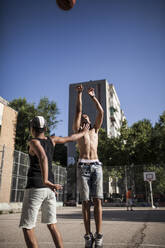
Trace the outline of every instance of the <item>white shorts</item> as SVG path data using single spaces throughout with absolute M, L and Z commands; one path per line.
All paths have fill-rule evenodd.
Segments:
M 133 202 L 131 198 L 130 198 L 126 200 L 126 205 L 128 206 L 132 206 L 133 204 Z
M 56 215 L 56 200 L 55 193 L 49 188 L 30 188 L 25 190 L 21 217 L 19 227 L 30 229 L 34 228 L 37 220 L 37 216 L 40 208 L 41 207 L 42 214 L 41 221 L 42 223 L 51 224 L 55 223 L 57 222 Z

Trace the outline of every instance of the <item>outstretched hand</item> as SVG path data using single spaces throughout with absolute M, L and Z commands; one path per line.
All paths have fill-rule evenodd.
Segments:
M 96 96 L 95 95 L 94 88 L 89 88 L 88 90 L 88 94 L 92 97 Z
M 83 89 L 82 83 L 80 86 L 79 84 L 76 88 L 77 92 L 80 93 L 84 90 Z

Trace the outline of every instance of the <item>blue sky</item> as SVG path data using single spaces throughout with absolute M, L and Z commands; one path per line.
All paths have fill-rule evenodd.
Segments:
M 0 5 L 0 95 L 8 101 L 21 97 L 25 97 L 28 102 L 33 102 L 38 103 L 39 99 L 45 96 L 56 102 L 60 111 L 59 120 L 62 120 L 55 131 L 56 135 L 60 135 L 64 136 L 68 134 L 68 114 L 69 84 L 74 83 L 92 80 L 107 79 L 109 83 L 113 83 L 117 92 L 121 105 L 127 119 L 129 126 L 135 122 L 147 118 L 154 124 L 165 109 L 165 24 L 165 0 L 78 0 L 74 8 L 70 11 L 63 11 L 58 8 L 55 0 L 1 0 Z

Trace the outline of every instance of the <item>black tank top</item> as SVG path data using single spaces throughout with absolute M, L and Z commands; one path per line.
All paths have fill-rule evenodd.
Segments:
M 41 188 L 48 187 L 43 184 L 42 175 L 39 163 L 39 161 L 36 155 L 33 156 L 29 154 L 30 162 L 30 168 L 29 168 L 27 177 L 28 177 L 27 181 L 27 185 L 26 188 Z M 38 139 L 44 149 L 47 156 L 48 162 L 48 180 L 53 183 L 54 183 L 54 176 L 52 172 L 52 162 L 54 150 L 54 147 L 50 137 L 47 137 L 47 139 L 43 139 L 35 138 L 37 141 Z

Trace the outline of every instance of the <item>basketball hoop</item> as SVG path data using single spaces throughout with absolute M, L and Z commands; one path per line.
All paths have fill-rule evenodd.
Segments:
M 148 173 L 147 175 L 146 173 L 146 177 L 147 181 L 153 181 L 153 174 Z
M 155 181 L 156 180 L 155 173 L 156 172 L 145 172 L 143 173 L 144 175 L 144 181 L 147 181 L 149 183 L 150 189 L 151 200 L 151 204 L 152 208 L 155 208 L 153 201 L 152 186 L 152 181 Z
M 144 172 L 144 181 L 149 181 L 147 182 L 154 181 L 156 180 L 155 173 L 155 172 Z

